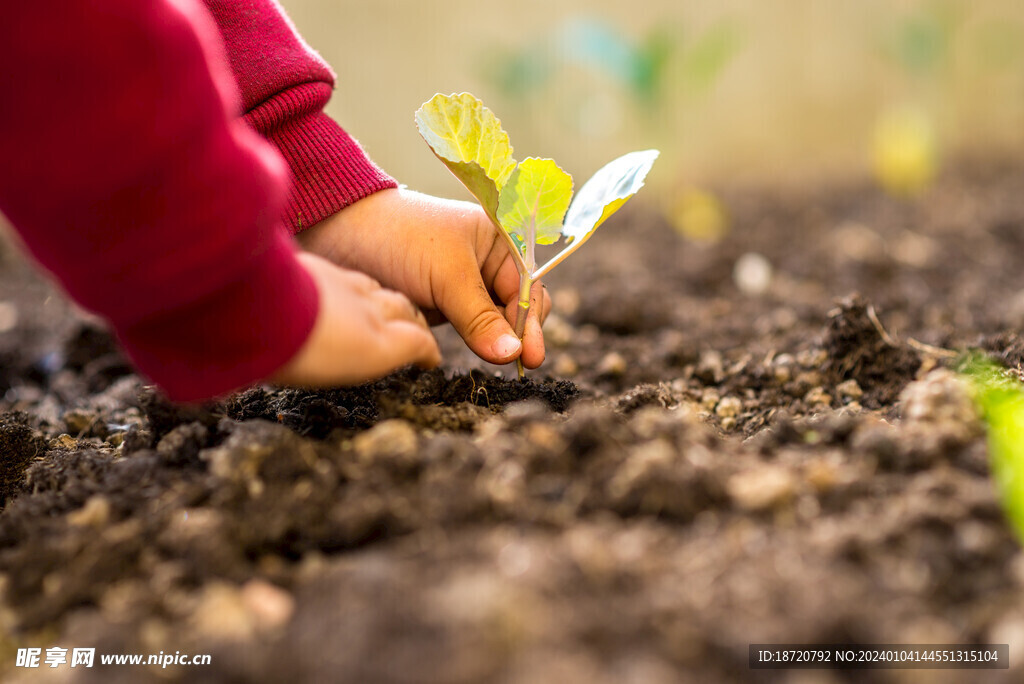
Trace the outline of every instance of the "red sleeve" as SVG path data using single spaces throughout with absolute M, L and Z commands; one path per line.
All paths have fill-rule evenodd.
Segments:
M 215 26 L 203 8 L 192 0 L 63 0 L 54 2 L 4 3 L 0 12 L 0 206 L 37 260 L 57 277 L 74 300 L 107 318 L 140 371 L 162 386 L 174 400 L 193 400 L 218 395 L 270 374 L 297 353 L 316 320 L 318 301 L 314 283 L 299 263 L 279 217 L 286 193 L 286 170 L 278 155 L 236 117 L 237 91 L 226 68 Z
M 233 72 L 242 95 L 246 121 L 279 150 L 289 165 L 292 175 L 291 194 L 283 217 L 294 232 L 309 227 L 373 192 L 397 186 L 396 182 L 372 163 L 356 141 L 323 112 L 334 84 L 334 76 L 327 64 L 302 40 L 276 0 L 204 0 L 221 32 Z

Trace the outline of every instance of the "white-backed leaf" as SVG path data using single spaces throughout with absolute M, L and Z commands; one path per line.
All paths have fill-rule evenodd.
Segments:
M 645 179 L 659 153 L 656 149 L 628 153 L 605 165 L 586 182 L 577 194 L 567 213 L 562 233 L 570 244 L 587 240 L 592 232 L 641 188 Z
M 469 93 L 447 95 L 437 94 L 417 110 L 415 117 L 419 132 L 435 154 L 478 200 L 495 223 L 500 192 L 516 166 L 508 136 L 495 115 L 479 100 Z
M 534 278 L 542 278 L 589 239 L 596 229 L 643 186 L 645 177 L 659 154 L 658 150 L 646 150 L 627 154 L 611 162 L 598 171 L 578 192 L 565 217 L 562 233 L 566 239 L 566 246 L 542 266 L 534 270 Z
M 527 158 L 518 165 L 501 191 L 497 215 L 499 225 L 515 239 L 518 245 L 551 244 L 559 239 L 562 229 L 562 221 L 572 196 L 572 178 L 551 159 Z

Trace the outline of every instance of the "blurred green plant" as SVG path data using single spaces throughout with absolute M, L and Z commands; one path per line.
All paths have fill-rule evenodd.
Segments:
M 883 38 L 882 51 L 886 57 L 909 75 L 916 78 L 933 75 L 947 66 L 951 52 L 954 35 L 962 22 L 963 11 L 959 3 L 952 0 L 935 0 L 923 4 L 914 11 L 902 17 Z
M 730 18 L 723 19 L 698 32 L 687 34 L 680 27 L 662 24 L 653 28 L 640 40 L 632 41 L 618 28 L 596 17 L 588 16 L 569 19 L 538 41 L 490 55 L 485 62 L 485 76 L 507 100 L 522 107 L 570 108 L 563 112 L 564 123 L 589 136 L 609 133 L 621 121 L 622 93 L 644 123 L 646 136 L 666 141 L 678 139 L 681 105 L 706 96 L 744 45 L 740 26 Z M 687 189 L 663 198 L 660 204 L 664 217 L 686 239 L 716 243 L 728 230 L 727 213 L 719 199 L 706 190 Z M 553 97 L 554 89 L 560 88 L 564 78 L 576 90 L 572 97 Z M 593 82 L 578 77 L 588 72 L 599 78 Z M 607 92 L 609 81 L 619 93 Z
M 954 37 L 963 22 L 963 9 L 957 0 L 931 0 L 904 15 L 885 31 L 880 50 L 885 59 L 903 75 L 904 85 L 900 101 L 885 107 L 878 115 L 873 127 L 871 150 L 873 177 L 886 192 L 896 197 L 910 197 L 925 191 L 932 183 L 937 174 L 940 156 L 935 111 L 935 99 L 941 96 L 942 87 L 950 69 Z
M 653 29 L 639 41 L 631 41 L 612 25 L 593 17 L 578 17 L 566 21 L 545 37 L 520 47 L 489 51 L 483 62 L 485 78 L 507 99 L 524 103 L 530 98 L 541 97 L 544 90 L 568 67 L 578 67 L 607 76 L 620 85 L 630 98 L 645 110 L 664 104 L 665 95 L 674 85 L 689 96 L 699 96 L 710 88 L 742 46 L 740 30 L 732 20 L 724 20 L 712 25 L 688 41 L 682 39 L 682 30 L 661 26 Z M 673 64 L 678 64 L 678 84 L 673 77 Z
M 975 13 L 982 5 L 961 0 L 930 0 L 903 15 L 884 31 L 880 44 L 880 54 L 902 77 L 901 93 L 897 102 L 889 104 L 879 113 L 873 129 L 872 166 L 876 180 L 890 195 L 906 197 L 919 194 L 931 185 L 939 169 L 941 154 L 941 126 L 956 126 L 957 103 L 954 80 L 965 75 L 974 80 L 1021 65 L 1024 61 L 1024 27 L 1017 18 L 1001 16 L 976 17 Z
M 1024 386 L 1019 379 L 980 354 L 968 357 L 959 367 L 971 384 L 976 401 L 987 427 L 987 439 L 991 472 L 997 488 L 1003 510 L 1019 541 L 1024 545 Z

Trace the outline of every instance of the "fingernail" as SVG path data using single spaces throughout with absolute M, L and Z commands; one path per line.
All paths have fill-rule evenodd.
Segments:
M 492 350 L 495 356 L 499 358 L 505 358 L 513 355 L 519 351 L 521 347 L 521 342 L 515 336 L 506 334 L 498 338 L 492 346 Z

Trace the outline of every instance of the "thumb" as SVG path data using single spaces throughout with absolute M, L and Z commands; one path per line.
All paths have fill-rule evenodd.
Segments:
M 447 290 L 450 297 L 444 298 L 439 307 L 472 351 L 485 361 L 495 364 L 506 364 L 516 359 L 521 354 L 522 344 L 505 318 L 495 305 L 483 283 L 477 275 L 477 282 L 471 287 L 454 287 Z

